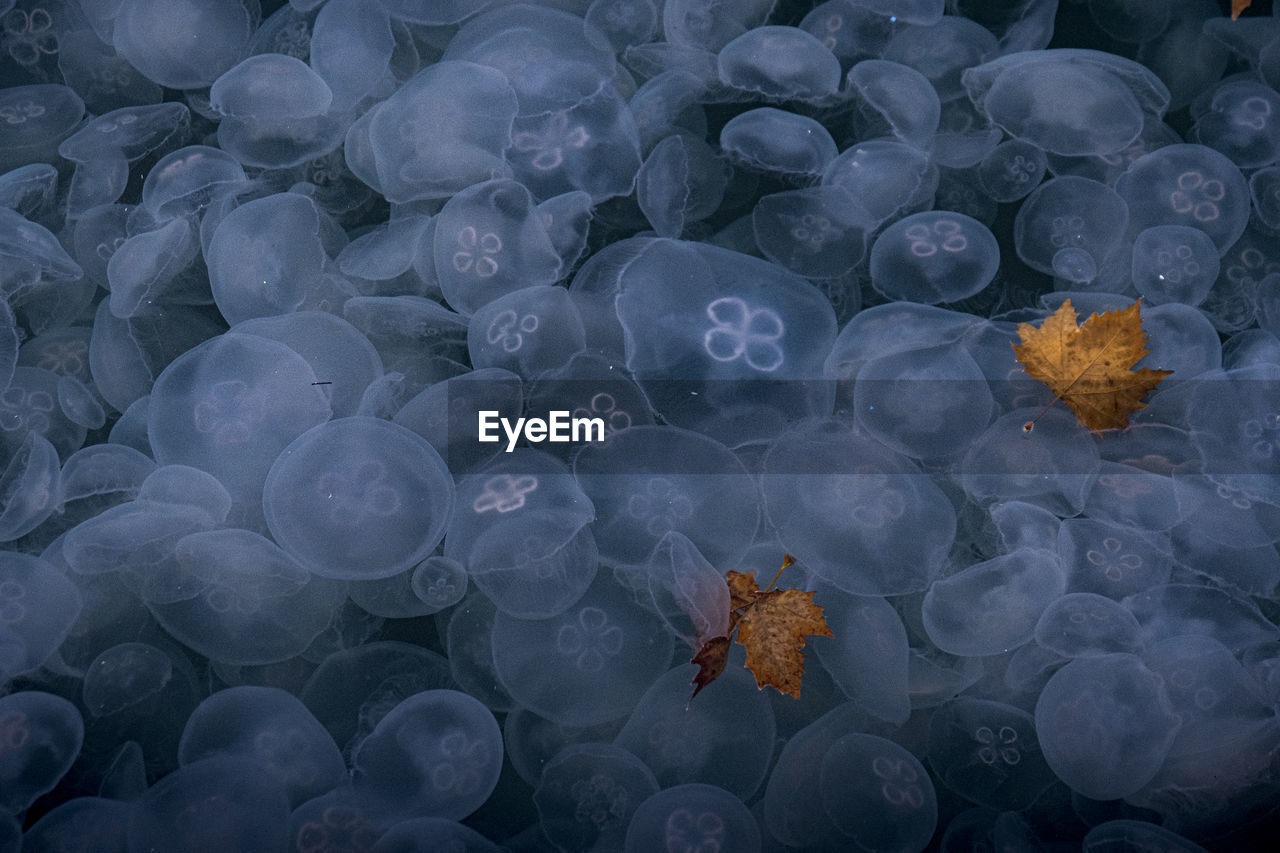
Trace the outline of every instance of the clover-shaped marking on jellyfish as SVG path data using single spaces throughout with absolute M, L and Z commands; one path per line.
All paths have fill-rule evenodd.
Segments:
M 1170 194 L 1170 206 L 1173 211 L 1182 214 L 1190 213 L 1197 221 L 1208 222 L 1219 219 L 1220 211 L 1217 203 L 1224 199 L 1226 192 L 1224 183 L 1216 179 L 1207 179 L 1200 171 L 1192 170 L 1178 175 L 1177 188 Z
M 814 214 L 804 214 L 798 217 L 792 216 L 780 217 L 786 222 L 793 225 L 790 233 L 795 240 L 805 246 L 812 252 L 816 252 L 829 243 L 839 240 L 843 235 L 843 231 L 835 227 L 828 218 Z
M 442 576 L 433 580 L 423 588 L 422 594 L 428 603 L 434 604 L 453 601 L 457 592 L 456 585 L 452 583 L 448 577 Z
M 240 380 L 224 380 L 214 384 L 203 399 L 193 409 L 193 424 L 198 431 L 211 436 L 215 443 L 222 445 L 238 445 L 252 442 L 257 427 L 265 417 L 266 401 L 259 392 Z
M 1258 131 L 1262 131 L 1267 128 L 1272 111 L 1271 105 L 1267 99 L 1255 96 L 1242 100 L 1231 113 L 1231 122 L 1236 125 Z
M 53 396 L 43 390 L 29 391 L 21 387 L 11 386 L 0 395 L 0 429 L 21 435 L 31 431 L 43 433 L 49 429 L 55 405 Z
M 508 474 L 500 474 L 486 480 L 481 493 L 474 501 L 472 507 L 474 512 L 483 513 L 494 510 L 500 513 L 505 513 L 517 510 L 525 505 L 527 495 L 537 489 L 538 481 L 536 477 L 529 475 L 514 477 Z
M 820 33 L 814 33 L 828 50 L 835 51 L 838 44 L 837 34 L 844 28 L 844 20 L 843 15 L 836 11 L 832 11 L 819 21 L 815 22 Z M 818 35 L 824 31 L 826 35 Z
M 576 802 L 574 816 L 576 821 L 591 824 L 598 832 L 603 831 L 606 826 L 625 817 L 631 810 L 630 796 L 627 788 L 603 773 L 594 773 L 589 777 L 575 781 L 570 788 L 570 793 Z
M 399 491 L 387 484 L 387 469 L 381 461 L 370 459 L 359 463 L 350 471 L 328 471 L 320 475 L 315 486 L 319 493 L 328 502 L 330 521 L 340 526 L 355 527 L 365 516 L 392 517 L 401 509 L 402 501 Z
M 495 232 L 486 232 L 482 234 L 473 226 L 465 226 L 458 232 L 457 241 L 459 248 L 452 257 L 453 266 L 459 273 L 473 272 L 479 278 L 490 278 L 499 271 L 499 265 L 495 257 L 502 251 L 503 245 L 501 238 Z
M 872 760 L 872 772 L 883 781 L 880 790 L 886 801 L 895 806 L 907 805 L 917 809 L 923 805 L 925 797 L 918 783 L 919 775 L 909 763 L 900 759 L 896 760 L 885 756 L 878 756 Z
M 19 713 L 11 713 L 0 717 L 0 756 L 10 751 L 21 749 L 26 743 L 30 735 L 27 715 Z
M 1022 761 L 1017 731 L 1009 726 L 1001 726 L 995 731 L 986 726 L 980 726 L 975 730 L 974 739 L 980 746 L 976 755 L 984 764 L 993 765 L 999 762 L 1012 766 Z
M 632 419 L 629 413 L 623 409 L 619 408 L 615 397 L 607 392 L 598 392 L 592 396 L 587 406 L 581 406 L 574 409 L 571 415 L 575 418 L 591 418 L 600 417 L 605 421 L 605 434 L 610 434 L 626 428 L 632 426 Z
M 1245 438 L 1251 441 L 1250 448 L 1251 453 L 1260 460 L 1270 460 L 1280 448 L 1280 413 L 1268 412 L 1260 419 L 1255 418 L 1245 421 L 1241 426 L 1241 430 Z
M 904 234 L 908 241 L 909 252 L 918 257 L 930 257 L 940 250 L 948 252 L 959 252 L 967 248 L 968 242 L 963 233 L 962 226 L 954 220 L 946 219 L 938 219 L 930 225 L 920 224 L 912 225 L 905 230 Z
M 1135 572 L 1143 566 L 1143 558 L 1136 553 L 1126 553 L 1122 542 L 1114 537 L 1103 538 L 1101 549 L 1090 549 L 1086 551 L 1086 560 L 1101 571 L 1110 581 L 1119 582 L 1123 580 L 1126 572 Z
M 1216 493 L 1218 497 L 1228 502 L 1237 509 L 1242 510 L 1250 510 L 1253 506 L 1253 502 L 1250 497 L 1244 490 L 1223 484 L 1216 485 Z
M 564 153 L 566 149 L 583 149 L 590 139 L 590 135 L 581 124 L 571 126 L 566 112 L 561 111 L 553 114 L 548 118 L 540 130 L 517 132 L 512 138 L 512 144 L 515 150 L 526 153 L 537 152 L 531 159 L 532 166 L 540 171 L 549 171 L 557 168 L 564 162 Z
M 1151 486 L 1136 477 L 1115 473 L 1107 473 L 1099 476 L 1097 483 L 1120 498 L 1129 500 L 1152 493 Z
M 1030 158 L 1018 153 L 1011 159 L 1006 161 L 1004 170 L 1006 178 L 1011 184 L 1025 184 L 1034 179 L 1041 171 L 1041 166 Z
M 658 537 L 673 529 L 693 515 L 694 507 L 689 497 L 669 480 L 662 477 L 654 477 L 647 482 L 644 493 L 632 495 L 627 503 L 628 514 L 639 521 L 645 522 L 646 530 L 652 535 Z
M 297 20 L 290 23 L 278 30 L 271 42 L 272 52 L 283 54 L 304 61 L 309 58 L 312 34 L 310 26 L 306 20 Z
M 307 737 L 299 730 L 290 727 L 282 730 L 265 730 L 257 732 L 253 739 L 253 751 L 256 758 L 263 764 L 264 768 L 280 778 L 287 777 L 292 783 L 303 786 L 311 785 L 317 780 L 318 769 L 313 762 L 298 759 L 307 755 L 309 744 Z
M 665 825 L 665 836 L 666 848 L 669 853 L 718 853 L 722 848 L 726 835 L 726 826 L 722 817 L 714 811 L 697 811 L 682 807 L 674 810 L 669 816 Z
M 535 332 L 539 326 L 539 316 L 531 314 L 520 316 L 514 310 L 506 309 L 495 315 L 486 332 L 486 339 L 490 345 L 500 345 L 506 352 L 511 353 L 519 351 L 523 345 L 524 335 Z
M 84 376 L 88 357 L 88 342 L 81 340 L 61 340 L 50 342 L 42 347 L 37 365 L 38 367 L 59 375 Z
M 335 805 L 326 808 L 319 819 L 303 823 L 297 834 L 295 844 L 298 853 L 325 853 L 336 850 L 370 850 L 381 834 L 364 817 L 358 810 L 347 806 Z
M 7 580 L 0 583 L 0 623 L 14 623 L 22 620 L 26 613 L 23 601 L 26 591 L 24 586 L 16 581 Z
M 599 672 L 604 668 L 607 658 L 615 657 L 620 653 L 623 643 L 623 632 L 618 626 L 610 624 L 608 614 L 600 608 L 588 606 L 579 611 L 576 622 L 563 625 L 557 633 L 556 648 L 563 654 L 574 658 L 576 667 L 583 672 Z
M 203 598 L 208 607 L 216 613 L 235 613 L 246 616 L 252 615 L 260 610 L 261 602 L 257 596 L 249 594 L 238 586 L 231 585 L 224 583 L 214 583 L 204 591 Z
M 839 477 L 836 482 L 836 496 L 847 508 L 851 519 L 864 528 L 877 529 L 902 517 L 906 508 L 905 498 L 900 490 L 890 488 L 887 475 L 872 469 L 858 469 L 853 476 Z
M 479 770 L 490 763 L 488 746 L 481 740 L 472 741 L 461 730 L 446 734 L 440 741 L 438 749 L 440 760 L 431 767 L 429 777 L 432 785 L 438 792 L 450 792 L 459 796 L 467 796 L 479 789 L 482 783 Z
M 703 342 L 705 351 L 716 361 L 730 362 L 741 358 L 753 369 L 763 372 L 773 372 L 783 364 L 784 356 L 777 342 L 784 336 L 784 325 L 776 312 L 767 308 L 751 309 L 743 299 L 736 297 L 721 297 L 708 304 L 705 312 L 714 324 L 704 333 Z
M 52 29 L 53 19 L 46 10 L 37 8 L 29 13 L 19 9 L 14 9 L 4 16 L 2 25 L 4 47 L 9 56 L 20 65 L 29 67 L 38 64 L 42 57 L 54 55 L 58 52 L 58 36 Z
M 1049 239 L 1054 248 L 1083 247 L 1086 241 L 1085 234 L 1086 223 L 1080 215 L 1055 216 L 1051 222 L 1051 233 Z
M 24 124 L 27 120 L 41 117 L 45 112 L 45 107 L 28 99 L 23 99 L 0 106 L 0 119 L 11 125 Z

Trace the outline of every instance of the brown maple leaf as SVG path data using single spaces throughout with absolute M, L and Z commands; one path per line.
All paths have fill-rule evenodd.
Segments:
M 1231 7 L 1231 16 L 1232 20 L 1237 20 L 1242 13 L 1251 6 L 1252 0 L 1232 0 Z
M 781 692 L 799 698 L 804 667 L 804 646 L 808 635 L 833 637 L 823 615 L 823 608 L 813 602 L 814 592 L 794 589 L 772 589 L 777 573 L 766 589 L 760 590 L 753 574 L 728 571 L 725 578 L 732 598 L 728 635 L 710 638 L 703 643 L 691 661 L 700 667 L 693 680 L 695 688 L 692 698 L 721 674 L 726 666 L 731 637 L 736 633 L 736 640 L 746 648 L 746 665 L 754 674 L 758 687 L 773 686 Z M 787 555 L 779 572 L 794 563 L 794 558 Z
M 1018 328 L 1022 343 L 1013 345 L 1017 359 L 1031 376 L 1045 383 L 1072 411 L 1083 425 L 1092 430 L 1126 428 L 1130 414 L 1145 407 L 1141 399 L 1173 371 L 1145 368 L 1133 370 L 1133 366 L 1147 354 L 1146 335 L 1141 328 L 1140 299 L 1124 309 L 1092 315 L 1077 327 L 1077 313 L 1068 299 L 1037 328 L 1023 322 Z

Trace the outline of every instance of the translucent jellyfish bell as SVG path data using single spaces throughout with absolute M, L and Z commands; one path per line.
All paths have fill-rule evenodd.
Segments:
M 827 129 L 811 118 L 770 107 L 760 107 L 740 114 L 729 120 L 721 131 L 720 144 L 730 158 L 750 168 L 795 179 L 810 178 L 819 175 L 836 156 L 837 148 Z
M 72 703 L 54 694 L 26 689 L 0 698 L 0 759 L 0 810 L 7 814 L 19 814 L 25 811 L 36 799 L 54 788 L 76 759 L 84 740 L 84 724 L 80 713 Z
M 1066 590 L 1067 578 L 1056 555 L 1049 551 L 1034 549 L 1019 550 L 968 566 L 957 573 L 934 583 L 924 597 L 922 612 L 925 630 L 936 646 L 949 653 L 964 656 L 983 656 L 1009 651 L 1031 640 L 1043 611 Z
M 223 117 L 218 127 L 218 144 L 245 165 L 266 168 L 290 168 L 317 158 L 336 148 L 341 141 L 344 125 L 328 114 L 334 96 L 325 80 L 301 60 L 282 54 L 258 54 L 244 60 L 218 77 L 210 91 L 210 107 Z M 262 79 L 271 79 L 271 86 L 263 87 Z
M 1123 238 L 1129 219 L 1129 210 L 1124 199 L 1108 186 L 1086 178 L 1067 176 L 1049 180 L 1037 187 L 1022 204 L 1015 219 L 1014 242 L 1019 257 L 1033 268 L 1050 275 L 1056 274 L 1053 261 L 1060 250 L 1079 249 L 1087 253 L 1098 268 Z
M 547 618 L 568 609 L 591 583 L 597 572 L 598 549 L 590 524 L 595 514 L 591 500 L 584 494 L 563 464 L 547 453 L 523 449 L 510 453 L 502 453 L 459 483 L 458 506 L 450 522 L 444 555 L 464 566 L 477 585 L 501 611 L 524 618 Z
M 1180 225 L 1158 225 L 1140 231 L 1133 245 L 1132 278 L 1134 288 L 1151 304 L 1180 303 L 1194 307 L 1205 299 L 1218 276 L 1220 265 L 1218 249 L 1206 233 L 1198 229 Z
M 674 134 L 661 140 L 649 154 L 636 176 L 637 201 L 642 211 L 659 236 L 675 238 L 680 237 L 686 225 L 709 216 L 718 208 L 727 184 L 726 167 L 702 139 L 685 134 Z
M 852 67 L 847 76 L 850 87 L 857 90 L 864 103 L 863 108 L 884 121 L 898 139 L 918 149 L 930 150 L 934 134 L 938 131 L 941 108 L 937 93 L 925 77 L 912 67 L 885 60 L 865 60 Z
M 959 697 L 945 703 L 934 711 L 930 723 L 928 762 L 943 783 L 966 799 L 992 809 L 1018 811 L 1028 808 L 1039 795 L 1056 781 L 1041 752 L 1031 714 L 1006 704 L 968 697 Z
M 254 28 L 254 22 L 248 8 L 239 0 L 219 0 L 188 9 L 177 24 L 171 20 L 165 5 L 157 0 L 121 0 L 114 21 L 114 45 L 117 51 L 148 78 L 163 86 L 178 89 L 195 89 L 212 84 L 216 78 L 239 60 Z
M 923 851 L 936 826 L 938 806 L 936 792 L 927 771 L 911 753 L 894 742 L 870 734 L 850 733 L 836 739 L 822 758 L 819 773 L 822 803 L 828 817 L 842 835 L 863 849 L 913 851 Z
M 761 691 L 746 668 L 731 666 L 691 701 L 689 697 L 693 666 L 689 665 L 672 668 L 650 686 L 613 742 L 645 761 L 662 787 L 698 782 L 715 785 L 743 799 L 751 797 L 765 778 L 775 733 L 774 715 L 767 694 Z
M 817 100 L 834 95 L 840 84 L 840 65 L 834 55 L 811 34 L 795 27 L 765 26 L 752 29 L 727 44 L 719 53 L 717 59 L 720 81 L 729 87 L 775 99 Z
M 477 700 L 459 691 L 442 689 L 422 691 L 400 702 L 359 746 L 352 759 L 354 786 L 388 822 L 425 816 L 459 819 L 466 817 L 488 799 L 498 781 L 503 755 L 502 735 L 492 713 Z
M 1238 167 L 1222 154 L 1203 145 L 1179 144 L 1162 147 L 1139 158 L 1116 182 L 1116 191 L 1128 206 L 1130 234 L 1136 234 L 1154 225 L 1184 225 L 1205 231 L 1222 255 L 1243 234 L 1249 217 L 1250 198 L 1247 184 Z
M 523 185 L 511 180 L 497 180 L 475 184 L 451 197 L 435 221 L 434 253 L 441 288 L 450 307 L 465 315 L 474 314 L 479 308 L 499 297 L 524 287 L 553 284 L 561 274 L 561 260 L 536 211 L 533 197 Z
M 621 849 L 630 821 L 638 806 L 660 790 L 650 768 L 625 748 L 602 743 L 568 744 L 545 763 L 533 793 L 542 831 L 553 844 L 562 849 Z
M 1048 681 L 1035 706 L 1035 728 L 1046 760 L 1057 776 L 1076 792 L 1096 800 L 1118 799 L 1135 793 L 1154 777 L 1167 756 L 1179 726 L 1162 679 L 1133 654 L 1120 653 L 1077 658 L 1055 673 Z
M 1115 153 L 1129 145 L 1142 132 L 1144 112 L 1161 116 L 1169 103 L 1169 91 L 1153 73 L 1137 63 L 1097 51 L 1066 49 L 1022 52 L 1008 55 L 966 71 L 962 79 L 971 99 L 996 124 L 1016 138 L 1024 139 L 1047 152 L 1065 155 L 1099 155 Z
M 1220 85 L 1214 93 L 1207 112 L 1200 116 L 1192 132 L 1192 137 L 1198 142 L 1221 152 L 1243 169 L 1255 168 L 1273 164 L 1280 156 L 1280 94 L 1270 87 L 1259 82 L 1250 80 L 1233 80 Z
M 698 783 L 689 783 L 669 787 L 649 797 L 637 807 L 628 827 L 625 842 L 625 853 L 641 853 L 661 849 L 664 844 L 667 849 L 755 851 L 760 849 L 761 833 L 757 822 L 742 800 L 719 787 Z
M 469 62 L 446 61 L 430 65 L 409 80 L 389 98 L 374 107 L 350 128 L 346 144 L 348 166 L 393 202 L 448 197 L 474 183 L 510 174 L 501 152 L 511 143 L 511 125 L 517 110 L 516 96 L 506 78 L 498 71 Z M 352 157 L 362 146 L 367 146 L 374 174 L 368 174 Z
M 500 612 L 494 621 L 492 658 L 499 681 L 522 706 L 563 725 L 587 726 L 622 717 L 631 711 L 654 680 L 668 669 L 674 639 L 655 615 L 635 604 L 629 591 L 618 585 L 607 573 L 601 573 L 581 598 L 564 612 L 548 619 L 519 619 Z
M 981 291 L 994 277 L 1000 262 L 1000 252 L 996 239 L 982 223 L 962 214 L 940 211 L 930 211 L 909 216 L 895 222 L 878 236 L 871 252 L 870 265 L 873 287 L 890 298 L 931 304 L 961 301 Z
M 891 595 L 923 590 L 940 570 L 955 533 L 955 511 L 930 479 L 921 476 L 914 463 L 837 419 L 813 419 L 797 425 L 778 437 L 765 458 L 762 484 L 767 511 L 783 545 L 817 577 L 849 593 L 868 595 Z
M 323 577 L 376 579 L 404 572 L 428 555 L 441 540 L 453 507 L 454 487 L 444 462 L 424 439 L 401 426 L 365 416 L 332 420 L 303 434 L 281 454 L 268 473 L 263 488 L 263 508 L 274 539 L 305 566 Z
M 206 758 L 221 756 L 241 756 L 258 760 L 265 773 L 282 784 L 293 807 L 331 790 L 346 782 L 346 769 L 340 753 L 331 736 L 299 700 L 284 690 L 272 687 L 239 686 L 217 691 L 200 703 L 188 719 L 178 750 L 179 762 L 184 765 Z

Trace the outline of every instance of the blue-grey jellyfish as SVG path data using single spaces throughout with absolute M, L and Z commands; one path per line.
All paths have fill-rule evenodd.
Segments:
M 218 691 L 201 702 L 188 719 L 178 750 L 179 761 L 184 765 L 212 757 L 247 757 L 259 762 L 265 774 L 282 784 L 291 802 L 295 806 L 345 783 L 346 770 L 332 737 L 297 698 L 282 689 L 270 687 L 240 686 Z
M 1032 716 L 1019 708 L 993 701 L 968 697 L 959 697 L 942 704 L 934 713 L 930 722 L 928 760 L 942 782 L 959 795 L 982 806 L 1007 811 L 1020 811 L 1028 808 L 1035 799 L 1056 781 L 1042 754 Z
M 810 179 L 820 174 L 836 156 L 837 148 L 828 130 L 816 121 L 800 114 L 769 107 L 760 107 L 740 114 L 725 124 L 720 134 L 720 145 L 732 161 L 751 169 L 799 180 Z
M 1057 555 L 1049 551 L 1026 548 L 967 566 L 955 574 L 934 583 L 924 597 L 922 615 L 925 631 L 937 647 L 952 654 L 967 656 L 983 656 L 1009 651 L 1031 640 L 1042 614 L 1066 589 L 1067 579 Z
M 928 150 L 939 125 L 941 107 L 937 93 L 925 76 L 909 66 L 886 60 L 873 59 L 860 62 L 849 71 L 847 78 L 850 88 L 857 91 L 860 98 L 859 107 L 870 128 L 883 124 L 898 139 L 918 149 Z M 861 135 L 870 136 L 870 131 Z
M 468 332 L 468 348 L 473 366 L 477 369 L 502 368 L 528 379 L 564 366 L 573 356 L 585 348 L 585 334 L 577 309 L 565 288 L 545 285 L 520 288 L 480 307 L 472 316 Z
M 574 476 L 596 508 L 595 534 L 603 558 L 616 567 L 635 570 L 645 565 L 664 536 L 673 531 L 684 535 L 713 565 L 735 566 L 746 552 L 760 516 L 759 499 L 745 466 L 728 448 L 711 438 L 688 430 L 639 425 L 614 432 L 608 442 L 583 445 L 573 460 Z
M 674 640 L 654 614 L 636 604 L 628 591 L 605 573 L 601 573 L 577 602 L 558 615 L 541 619 L 521 619 L 499 612 L 494 621 L 492 659 L 500 684 L 524 707 L 560 724 L 586 726 L 629 715 L 653 681 L 668 668 Z
M 22 690 L 0 698 L 0 801 L 0 811 L 12 815 L 22 813 L 41 796 L 53 789 L 76 760 L 84 739 L 84 722 L 76 706 L 60 696 L 36 690 Z
M 1260 82 L 1245 80 L 1233 80 L 1222 84 L 1214 92 L 1207 111 L 1200 116 L 1192 132 L 1195 140 L 1224 154 L 1240 167 L 1246 169 L 1273 165 L 1280 156 L 1280 94 L 1270 87 Z
M 155 0 L 122 0 L 114 17 L 114 45 L 117 51 L 145 76 L 163 86 L 178 89 L 195 89 L 212 84 L 217 77 L 237 62 L 255 26 L 250 11 L 238 0 L 219 0 L 189 12 L 176 27 L 166 22 L 166 8 Z
M 602 743 L 569 744 L 546 761 L 534 788 L 533 799 L 539 818 L 539 828 L 552 843 L 565 849 L 621 849 L 632 817 L 641 803 L 659 792 L 659 784 L 652 772 L 641 760 L 623 747 Z
M 439 689 L 420 692 L 400 702 L 383 718 L 353 754 L 353 784 L 357 792 L 369 801 L 373 810 L 389 822 L 425 816 L 461 819 L 470 814 L 488 798 L 498 781 L 503 755 L 502 734 L 491 712 L 475 698 L 455 690 Z
M 511 143 L 511 126 L 517 110 L 516 98 L 506 78 L 496 70 L 467 62 L 450 61 L 429 65 L 353 125 L 347 137 L 347 161 L 355 173 L 379 189 L 388 199 L 400 202 L 447 197 L 478 181 L 507 176 L 509 168 L 501 154 Z M 365 175 L 352 158 L 353 136 L 362 136 L 371 156 L 372 175 Z
M 454 487 L 443 460 L 423 438 L 400 426 L 367 416 L 331 420 L 300 435 L 273 463 L 263 485 L 263 508 L 268 526 L 277 542 L 306 568 L 324 577 L 343 579 L 376 579 L 404 572 L 431 553 L 442 538 L 454 504 Z
M 836 419 L 816 419 L 802 422 L 778 437 L 765 457 L 762 484 L 767 514 L 783 545 L 818 578 L 842 590 L 859 595 L 892 595 L 922 591 L 939 572 L 955 536 L 955 511 L 939 489 L 909 459 L 875 441 L 852 424 Z
M 810 33 L 794 27 L 765 26 L 752 29 L 725 45 L 718 54 L 717 61 L 720 81 L 729 86 L 770 99 L 785 100 L 817 100 L 834 95 L 840 85 L 840 65 L 835 56 Z
M 1015 138 L 1023 139 L 1048 152 L 1064 155 L 1103 155 L 1115 153 L 1130 144 L 1142 131 L 1144 113 L 1160 116 L 1169 105 L 1169 91 L 1152 72 L 1135 62 L 1097 51 L 1073 49 L 1012 53 L 965 71 L 963 81 L 970 98 L 992 121 Z
M 1204 231 L 1213 241 L 1221 256 L 1243 234 L 1249 215 L 1249 193 L 1247 184 L 1238 167 L 1226 156 L 1206 146 L 1193 144 L 1166 145 L 1141 157 L 1116 181 L 1116 191 L 1128 206 L 1129 230 L 1135 235 L 1145 229 L 1157 225 L 1184 225 Z
M 553 617 L 571 607 L 596 577 L 599 550 L 590 524 L 595 516 L 593 505 L 564 464 L 552 456 L 533 449 L 524 449 L 502 453 L 458 482 L 457 505 L 449 522 L 444 555 L 462 565 L 475 583 L 503 613 L 530 619 Z M 487 440 L 509 446 L 510 434 L 488 436 Z M 496 423 L 491 424 L 493 433 L 506 433 L 508 428 Z
M 501 179 L 472 185 L 449 198 L 436 220 L 434 247 L 436 268 L 445 299 L 453 310 L 468 316 L 496 298 L 524 287 L 552 284 L 561 277 L 561 260 L 536 210 L 534 199 L 525 186 L 513 180 Z
M 962 214 L 938 211 L 914 214 L 897 221 L 877 237 L 871 253 L 870 268 L 873 287 L 890 298 L 924 303 L 957 302 L 974 295 L 987 286 L 994 277 L 1000 261 L 999 247 L 995 238 L 984 224 Z
M 1137 792 L 1154 777 L 1167 756 L 1180 725 L 1168 695 L 1164 680 L 1130 652 L 1076 658 L 1050 677 L 1035 706 L 1035 730 L 1048 765 L 1065 784 L 1082 795 L 1097 800 L 1118 799 Z
M 701 783 L 686 783 L 666 788 L 643 801 L 636 809 L 627 830 L 624 853 L 638 853 L 658 849 L 665 843 L 667 849 L 725 849 L 750 853 L 761 849 L 761 831 L 754 817 L 741 799 L 720 787 Z

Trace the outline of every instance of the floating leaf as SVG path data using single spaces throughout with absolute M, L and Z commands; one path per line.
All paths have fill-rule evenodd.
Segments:
M 695 697 L 702 688 L 716 679 L 725 669 L 731 637 L 736 633 L 736 640 L 746 648 L 746 666 L 754 673 L 758 687 L 773 686 L 781 692 L 799 698 L 804 667 L 804 646 L 808 635 L 833 637 L 823 615 L 823 608 L 813 602 L 814 592 L 794 589 L 772 589 L 773 582 L 764 590 L 760 589 L 753 574 L 728 571 L 726 581 L 731 597 L 731 609 L 727 636 L 714 637 L 704 641 L 691 661 L 700 667 L 693 680 Z M 794 559 L 788 555 L 779 571 L 794 563 Z
M 1253 0 L 1232 0 L 1231 7 L 1231 16 L 1232 20 L 1238 19 L 1243 12 L 1251 6 Z
M 1125 309 L 1092 315 L 1077 328 L 1077 314 L 1068 298 L 1038 329 L 1024 322 L 1018 328 L 1022 343 L 1013 345 L 1017 359 L 1031 376 L 1045 383 L 1073 412 L 1081 423 L 1091 430 L 1120 429 L 1127 426 L 1129 415 L 1145 407 L 1141 399 L 1172 371 L 1145 368 L 1133 371 L 1133 366 L 1147 354 L 1146 335 L 1141 328 L 1140 299 Z

